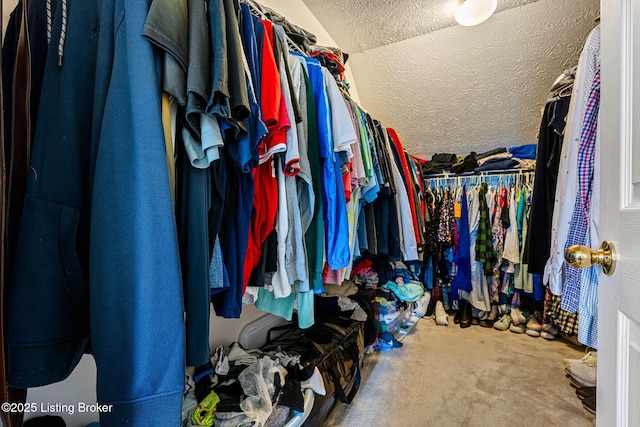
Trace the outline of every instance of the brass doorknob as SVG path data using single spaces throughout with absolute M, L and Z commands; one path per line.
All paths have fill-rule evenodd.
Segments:
M 614 245 L 609 241 L 604 241 L 600 249 L 596 250 L 580 245 L 574 245 L 567 248 L 565 255 L 565 259 L 570 266 L 577 268 L 587 268 L 595 264 L 600 264 L 603 268 L 604 274 L 611 275 L 615 270 L 616 261 L 615 257 L 616 255 Z

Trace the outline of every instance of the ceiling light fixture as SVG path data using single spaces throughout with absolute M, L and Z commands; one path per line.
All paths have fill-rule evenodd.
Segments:
M 459 3 L 455 13 L 455 19 L 460 25 L 467 26 L 472 26 L 477 25 L 487 20 L 495 11 L 497 7 L 497 0 L 461 0 Z

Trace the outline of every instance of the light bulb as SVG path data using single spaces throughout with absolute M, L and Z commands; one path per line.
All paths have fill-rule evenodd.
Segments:
M 472 26 L 477 25 L 487 20 L 495 11 L 497 7 L 497 0 L 463 0 L 459 5 L 456 11 L 455 16 L 456 21 L 461 25 L 466 26 Z

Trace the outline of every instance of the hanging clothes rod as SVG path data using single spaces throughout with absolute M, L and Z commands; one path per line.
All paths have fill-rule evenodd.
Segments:
M 252 13 L 262 19 L 267 20 L 273 22 L 260 8 L 259 4 L 251 0 L 242 0 L 242 2 L 248 5 Z M 308 56 L 308 53 L 301 48 L 285 33 L 285 36 L 287 40 L 287 43 L 290 49 L 294 50 L 303 55 Z
M 461 174 L 445 173 L 429 175 L 425 175 L 425 180 L 441 178 L 440 179 L 460 178 L 465 179 L 465 178 L 490 177 L 498 177 L 508 175 L 521 175 L 532 174 L 536 173 L 532 170 L 525 170 L 511 169 L 513 170 L 497 171 L 493 171 L 481 172 L 469 174 Z
M 463 175 L 447 174 L 431 175 L 424 178 L 425 186 L 434 186 L 438 187 L 454 185 L 459 186 L 466 184 L 476 185 L 482 183 L 486 183 L 491 185 L 514 184 L 531 184 L 535 175 L 535 171 L 508 170 L 510 171 L 499 172 L 495 171 L 491 172 Z

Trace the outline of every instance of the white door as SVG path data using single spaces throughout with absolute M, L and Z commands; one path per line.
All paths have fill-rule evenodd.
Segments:
M 640 0 L 601 0 L 601 95 L 600 118 L 602 171 L 601 181 L 600 238 L 613 241 L 617 250 L 618 260 L 615 273 L 611 276 L 601 275 L 599 290 L 599 317 L 597 426 L 640 426 Z

